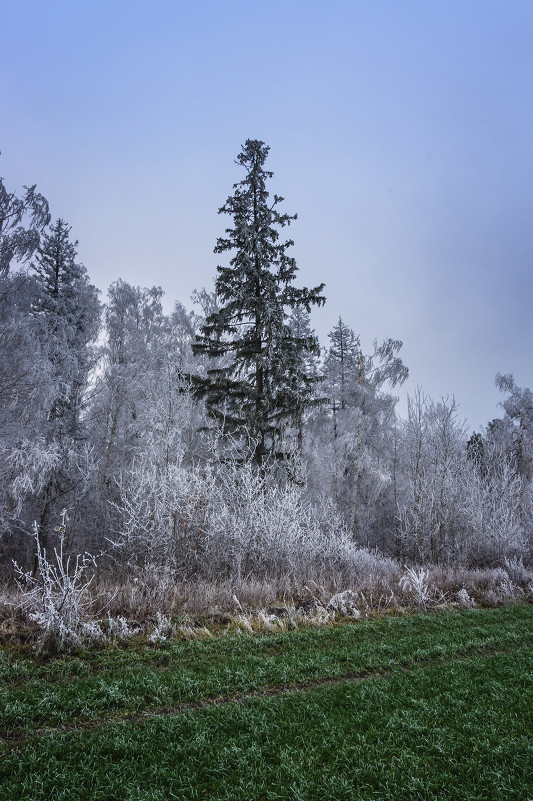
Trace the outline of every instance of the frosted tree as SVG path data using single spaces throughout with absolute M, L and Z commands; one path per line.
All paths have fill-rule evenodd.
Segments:
M 394 410 L 397 399 L 387 391 L 404 382 L 409 372 L 398 355 L 402 342 L 389 339 L 380 344 L 375 341 L 372 353 L 368 355 L 363 353 L 358 336 L 340 319 L 329 335 L 330 343 L 324 362 L 325 390 L 330 399 L 329 424 L 333 426 L 333 437 L 324 443 L 324 453 L 329 453 L 330 475 L 328 483 L 334 503 L 341 510 L 353 537 L 360 540 L 364 537 L 364 544 L 376 544 L 377 529 L 380 533 L 379 545 L 384 546 L 384 534 L 393 515 L 391 502 L 384 510 L 386 491 L 390 488 L 394 445 Z
M 408 417 L 404 427 L 407 485 L 404 489 L 402 501 L 404 511 L 400 512 L 404 525 L 404 549 L 407 556 L 414 560 L 444 563 L 459 558 L 466 546 L 465 539 L 468 535 L 465 514 L 465 499 L 464 488 L 474 472 L 478 472 L 473 462 L 467 458 L 465 423 L 458 418 L 458 406 L 454 399 L 442 399 L 437 403 L 418 390 L 413 398 L 408 399 Z
M 194 371 L 194 361 L 192 351 L 192 344 L 199 326 L 199 319 L 194 312 L 189 312 L 180 301 L 176 301 L 170 319 L 170 345 L 177 358 L 177 362 L 182 373 L 189 373 Z
M 331 405 L 332 413 L 334 437 L 338 436 L 337 423 L 337 417 L 339 410 L 343 413 L 346 409 L 348 389 L 358 372 L 361 353 L 361 349 L 359 339 L 351 329 L 339 317 L 339 321 L 328 335 L 330 343 L 325 362 L 325 371 L 328 393 Z
M 32 312 L 37 323 L 43 341 L 46 345 L 56 384 L 56 395 L 48 411 L 49 420 L 53 422 L 54 436 L 76 436 L 76 429 L 80 421 L 82 394 L 86 384 L 91 360 L 90 344 L 96 339 L 100 325 L 100 305 L 96 288 L 90 284 L 85 267 L 76 261 L 78 243 L 70 240 L 70 228 L 62 219 L 58 219 L 49 232 L 45 232 L 32 267 L 36 276 L 39 290 Z
M 503 452 L 514 474 L 520 481 L 520 518 L 525 537 L 529 544 L 530 550 L 533 545 L 533 394 L 529 388 L 522 388 L 518 386 L 512 374 L 497 374 L 496 379 L 497 387 L 507 395 L 502 403 L 504 414 L 502 419 L 493 421 L 489 425 L 486 437 L 493 453 Z M 489 460 L 489 469 L 492 475 L 495 471 Z M 499 465 L 498 458 L 495 466 Z
M 154 372 L 165 357 L 162 340 L 166 323 L 161 304 L 163 293 L 160 288 L 142 289 L 119 280 L 109 287 L 104 317 L 105 341 L 100 353 L 100 364 L 88 413 L 93 435 L 92 439 L 98 456 L 99 471 L 96 481 L 97 507 L 95 511 L 99 519 L 98 531 L 102 541 L 95 545 L 101 546 L 114 524 L 112 504 L 117 498 L 116 478 L 122 470 L 128 470 L 142 448 L 150 410 L 150 392 L 154 384 Z
M 0 435 L 3 439 L 38 417 L 34 404 L 47 396 L 49 391 L 45 387 L 47 370 L 36 329 L 31 312 L 37 296 L 38 288 L 36 282 L 28 275 L 16 273 L 0 277 Z
M 311 326 L 310 314 L 304 307 L 296 306 L 289 315 L 288 323 L 297 344 L 303 347 L 304 351 L 298 351 L 292 369 L 292 380 L 301 398 L 300 411 L 296 413 L 294 421 L 297 435 L 298 449 L 301 454 L 303 447 L 304 425 L 312 409 L 321 409 L 328 400 L 324 395 L 322 384 L 323 380 L 319 350 L 314 347 L 307 350 L 306 343 L 316 341 L 316 335 Z
M 77 510 L 87 488 L 86 478 L 92 467 L 88 463 L 87 437 L 82 414 L 89 373 L 93 356 L 92 346 L 98 334 L 100 325 L 100 305 L 96 288 L 90 283 L 85 267 L 77 261 L 77 242 L 71 242 L 69 226 L 59 218 L 49 231 L 45 231 L 31 266 L 36 280 L 37 290 L 31 313 L 53 388 L 43 403 L 40 421 L 42 441 L 46 449 L 54 449 L 57 455 L 57 464 L 50 471 L 45 485 L 34 499 L 35 508 L 32 515 L 37 520 L 40 530 L 45 531 L 50 521 L 57 518 L 59 506 L 69 506 L 72 520 L 76 520 Z
M 24 193 L 21 198 L 7 190 L 2 179 L 0 177 L 0 275 L 7 274 L 13 261 L 23 262 L 29 259 L 39 245 L 42 232 L 49 222 L 50 218 L 48 203 L 44 197 L 36 191 L 36 186 L 24 187 Z
M 488 433 L 484 436 L 474 434 L 467 442 L 465 424 L 458 418 L 458 407 L 453 399 L 442 399 L 437 403 L 418 390 L 408 405 L 408 418 L 403 425 L 402 440 L 403 482 L 398 493 L 398 512 L 402 543 L 399 556 L 420 562 L 476 566 L 503 566 L 506 560 L 528 555 L 526 546 L 531 518 L 524 517 L 524 500 L 529 497 L 528 486 L 517 472 L 501 442 Z
M 481 477 L 485 477 L 487 474 L 487 461 L 485 440 L 481 434 L 477 432 L 473 432 L 466 444 L 466 454 L 467 458 L 475 467 L 479 472 Z
M 98 333 L 100 308 L 96 290 L 89 282 L 85 269 L 76 262 L 76 249 L 69 237 L 69 228 L 60 219 L 50 230 L 43 233 L 29 271 L 13 271 L 1 278 L 0 309 L 0 372 L 3 407 L 0 417 L 0 471 L 2 479 L 1 515 L 6 540 L 19 559 L 24 560 L 25 538 L 19 532 L 36 520 L 40 531 L 45 531 L 64 506 L 68 505 L 73 520 L 78 523 L 89 486 L 87 479 L 92 467 L 83 415 L 89 371 L 92 361 L 92 345 Z
M 127 529 L 132 538 L 134 523 L 145 533 L 172 516 L 165 511 L 172 487 L 172 480 L 178 481 L 176 470 L 189 463 L 198 447 L 196 431 L 200 424 L 197 404 L 193 404 L 184 370 L 190 370 L 192 358 L 190 347 L 195 329 L 194 318 L 178 303 L 170 317 L 164 314 L 162 304 L 163 291 L 158 287 L 146 288 L 134 287 L 123 281 L 118 281 L 109 288 L 109 301 L 105 314 L 106 335 L 88 416 L 94 433 L 93 441 L 98 457 L 99 468 L 95 489 L 99 538 L 97 548 L 119 531 Z M 157 548 L 157 537 L 151 547 Z M 129 514 L 130 523 L 123 522 Z
M 267 454 L 274 455 L 279 448 L 285 426 L 298 420 L 303 411 L 314 402 L 308 390 L 309 384 L 302 363 L 309 354 L 320 352 L 318 342 L 315 336 L 296 337 L 287 321 L 288 312 L 299 307 L 310 311 L 311 304 L 323 304 L 322 286 L 299 289 L 293 285 L 297 269 L 295 259 L 288 254 L 293 240 L 279 241 L 279 231 L 296 219 L 296 215 L 283 214 L 277 209 L 283 198 L 275 194 L 270 201 L 266 185 L 272 174 L 264 168 L 269 149 L 261 140 L 247 140 L 236 162 L 246 170 L 245 178 L 234 186 L 234 192 L 218 212 L 230 216 L 234 223 L 216 243 L 215 253 L 232 253 L 229 265 L 217 267 L 216 292 L 218 309 L 208 315 L 193 347 L 195 354 L 216 358 L 227 357 L 226 363 L 211 367 L 205 377 L 196 378 L 196 393 L 205 399 L 208 413 L 222 423 L 226 431 L 255 441 L 254 460 L 260 466 Z
M 509 435 L 508 450 L 510 456 L 518 474 L 528 482 L 533 479 L 533 393 L 527 388 L 520 388 L 516 383 L 512 374 L 501 375 L 497 373 L 496 384 L 501 391 L 506 393 L 506 397 L 502 404 L 505 414 L 502 423 Z
M 36 283 L 30 276 L 13 272 L 0 278 L 0 564 L 9 565 L 11 556 L 24 561 L 28 538 L 20 536 L 19 526 L 23 525 L 28 499 L 42 490 L 57 459 L 55 446 L 44 442 L 43 431 L 46 409 L 54 391 L 54 383 L 45 348 L 38 335 L 31 312 L 37 291 Z

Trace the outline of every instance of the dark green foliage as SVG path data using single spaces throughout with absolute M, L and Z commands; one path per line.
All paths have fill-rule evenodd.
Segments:
M 487 473 L 487 468 L 485 454 L 485 444 L 482 435 L 476 432 L 474 432 L 468 440 L 466 446 L 467 457 L 476 467 L 482 477 L 486 477 Z
M 248 139 L 236 161 L 246 169 L 246 177 L 234 186 L 234 192 L 218 212 L 232 216 L 233 224 L 217 242 L 215 253 L 233 253 L 229 266 L 219 266 L 216 283 L 217 309 L 207 317 L 193 348 L 196 355 L 203 354 L 218 360 L 205 377 L 196 379 L 197 394 L 205 398 L 209 413 L 223 422 L 225 430 L 250 438 L 255 444 L 255 460 L 259 465 L 266 453 L 274 453 L 286 424 L 298 420 L 303 410 L 313 403 L 310 388 L 317 378 L 306 374 L 304 367 L 306 356 L 320 351 L 315 335 L 297 335 L 287 322 L 287 309 L 305 308 L 309 313 L 311 305 L 324 303 L 323 284 L 313 289 L 297 289 L 293 285 L 297 269 L 295 259 L 287 254 L 293 240 L 279 241 L 279 230 L 296 219 L 296 215 L 282 214 L 276 209 L 283 199 L 275 194 L 271 203 L 265 183 L 273 174 L 263 168 L 269 149 L 263 142 Z

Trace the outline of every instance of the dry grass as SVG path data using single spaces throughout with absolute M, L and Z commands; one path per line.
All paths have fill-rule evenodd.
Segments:
M 155 631 L 162 615 L 173 620 L 175 634 L 184 638 L 207 636 L 214 630 L 265 631 L 326 624 L 344 617 L 372 617 L 388 612 L 399 613 L 416 609 L 475 606 L 494 607 L 513 602 L 533 602 L 533 573 L 521 564 L 510 564 L 503 568 L 469 570 L 435 567 L 410 571 L 409 575 L 419 577 L 421 584 L 417 589 L 398 565 L 391 568 L 391 560 L 384 560 L 383 570 L 347 577 L 343 574 L 295 579 L 290 577 L 208 581 L 177 581 L 172 571 L 152 568 L 118 585 L 111 577 L 99 577 L 92 585 L 88 612 L 91 619 L 107 622 L 103 629 L 109 632 L 113 627 L 108 621 L 129 620 L 132 630 L 148 636 Z M 0 590 L 0 642 L 16 641 L 25 642 L 39 640 L 39 629 L 26 613 L 24 595 L 19 588 L 7 586 Z

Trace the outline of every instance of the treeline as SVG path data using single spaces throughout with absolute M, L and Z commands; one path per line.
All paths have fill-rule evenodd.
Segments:
M 35 541 L 27 533 L 36 529 L 40 547 L 52 552 L 63 509 L 67 509 L 66 548 L 71 552 L 97 554 L 99 568 L 122 580 L 140 571 L 164 571 L 175 580 L 290 576 L 302 581 L 333 573 L 348 576 L 355 570 L 371 570 L 377 553 L 404 563 L 488 568 L 531 558 L 533 523 L 533 395 L 507 375 L 496 377 L 503 396 L 502 416 L 469 437 L 453 399 L 433 401 L 420 390 L 409 400 L 407 420 L 396 417 L 394 389 L 408 377 L 397 340 L 378 342 L 365 354 L 354 331 L 340 318 L 321 349 L 310 322 L 311 305 L 324 303 L 323 288 L 295 288 L 296 264 L 289 254 L 292 240 L 279 241 L 279 233 L 296 217 L 277 211 L 283 199 L 266 191 L 271 174 L 264 167 L 269 147 L 248 139 L 237 160 L 246 173 L 220 211 L 233 221 L 214 249 L 228 258 L 218 271 L 214 293 L 196 292 L 194 312 L 177 302 L 171 315 L 163 313 L 161 288 L 138 288 L 120 280 L 111 285 L 104 307 L 79 258 L 66 221 L 52 221 L 46 200 L 32 187 L 19 197 L 0 184 L 0 555 L 4 577 L 11 577 L 13 560 L 29 569 L 36 566 Z

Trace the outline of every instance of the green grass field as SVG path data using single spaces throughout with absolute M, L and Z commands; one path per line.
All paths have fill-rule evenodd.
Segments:
M 149 646 L 140 644 L 96 650 L 74 656 L 42 661 L 11 647 L 0 648 L 0 800 L 23 799 L 227 799 L 249 801 L 256 799 L 384 799 L 506 799 L 533 800 L 532 687 L 533 661 L 533 606 L 524 606 L 394 617 L 279 634 L 233 636 Z

